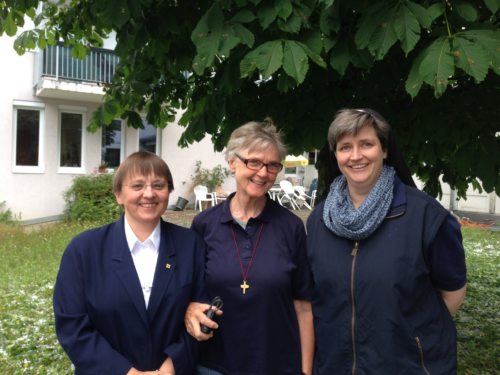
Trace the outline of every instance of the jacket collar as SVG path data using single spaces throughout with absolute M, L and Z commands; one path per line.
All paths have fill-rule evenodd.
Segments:
M 393 199 L 391 205 L 385 219 L 389 219 L 401 216 L 405 214 L 407 205 L 406 186 L 400 179 L 396 174 L 394 180 L 393 195 Z
M 152 289 L 147 311 L 145 306 L 144 297 L 130 251 L 126 239 L 124 225 L 124 215 L 115 223 L 112 235 L 112 257 L 114 270 L 141 317 L 147 327 L 149 327 L 148 323 L 154 316 L 160 304 L 163 295 L 168 287 L 176 269 L 176 261 L 175 257 L 176 251 L 171 231 L 168 230 L 169 224 L 161 220 L 161 237 L 158 257 Z

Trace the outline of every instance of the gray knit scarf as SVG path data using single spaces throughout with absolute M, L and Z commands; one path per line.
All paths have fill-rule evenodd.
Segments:
M 336 178 L 332 183 L 330 187 L 330 191 L 326 199 L 323 212 L 323 218 L 326 226 L 335 234 L 341 237 L 353 240 L 361 240 L 367 238 L 377 229 L 384 219 L 390 207 L 393 197 L 393 188 L 395 171 L 392 167 L 384 165 L 379 178 L 374 186 L 359 208 L 355 209 L 349 194 L 345 176 L 341 175 Z

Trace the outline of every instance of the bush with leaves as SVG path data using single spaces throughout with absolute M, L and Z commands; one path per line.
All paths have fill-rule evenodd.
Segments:
M 13 224 L 16 222 L 16 218 L 13 214 L 11 210 L 9 208 L 5 208 L 6 203 L 7 202 L 4 201 L 0 202 L 0 223 L 7 224 Z
M 230 174 L 229 169 L 225 168 L 219 164 L 211 169 L 207 169 L 202 167 L 202 162 L 198 159 L 195 164 L 196 167 L 194 176 L 191 176 L 193 180 L 193 186 L 199 185 L 203 185 L 207 187 L 210 192 L 214 191 L 216 187 L 221 185 Z
M 79 176 L 74 178 L 72 186 L 64 193 L 64 197 L 66 204 L 65 215 L 65 219 L 69 221 L 111 222 L 117 219 L 122 211 L 118 204 L 112 191 L 112 184 L 113 174 L 97 174 L 99 175 Z

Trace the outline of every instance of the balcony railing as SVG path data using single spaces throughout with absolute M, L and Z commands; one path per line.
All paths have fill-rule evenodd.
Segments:
M 110 83 L 115 73 L 120 58 L 111 50 L 92 48 L 89 54 L 84 59 L 72 58 L 72 49 L 59 44 L 55 46 L 49 46 L 37 54 L 37 64 L 35 82 L 39 81 L 42 77 L 52 77 L 57 79 L 93 83 Z

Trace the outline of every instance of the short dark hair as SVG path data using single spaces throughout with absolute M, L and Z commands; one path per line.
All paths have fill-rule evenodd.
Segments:
M 113 192 L 117 193 L 121 192 L 122 185 L 127 177 L 134 174 L 146 176 L 153 174 L 158 177 L 164 178 L 167 182 L 169 192 L 173 192 L 174 188 L 172 175 L 168 166 L 165 161 L 156 154 L 146 151 L 139 151 L 130 155 L 121 163 L 116 172 L 113 179 Z

